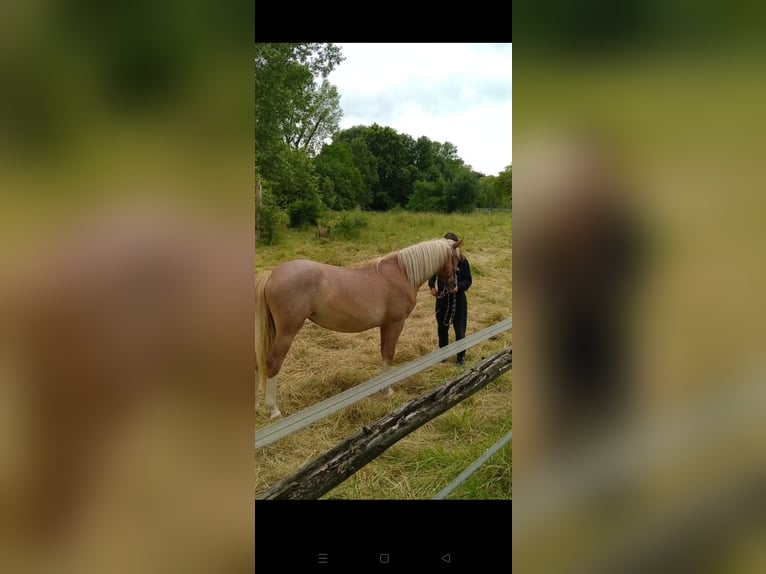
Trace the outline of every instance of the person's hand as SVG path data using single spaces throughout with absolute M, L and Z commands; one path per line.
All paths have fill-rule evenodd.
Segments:
M 434 287 L 430 289 L 430 291 L 431 295 L 435 297 L 437 296 L 437 291 L 436 287 Z
M 458 292 L 458 287 L 456 286 L 449 292 L 452 294 L 454 294 Z

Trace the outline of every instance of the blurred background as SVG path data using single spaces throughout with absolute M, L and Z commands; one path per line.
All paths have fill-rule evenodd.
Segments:
M 249 572 L 253 569 L 252 470 L 253 373 L 252 296 L 254 227 L 252 5 L 235 2 L 182 3 L 140 1 L 127 3 L 24 1 L 4 2 L 0 22 L 0 438 L 0 572 Z
M 549 2 L 514 5 L 515 296 L 513 569 L 520 572 L 764 572 L 766 561 L 766 367 L 764 359 L 764 246 L 766 120 L 762 38 L 763 8 L 751 2 L 738 4 L 663 2 L 629 4 Z
M 223 572 L 252 570 L 252 342 L 253 207 L 252 7 L 239 3 L 107 3 L 10 0 L 0 22 L 0 569 L 4 572 Z M 521 572 L 762 572 L 766 566 L 766 390 L 764 386 L 764 130 L 763 7 L 753 2 L 717 3 L 568 4 L 556 0 L 514 6 L 516 195 L 516 310 L 513 567 Z

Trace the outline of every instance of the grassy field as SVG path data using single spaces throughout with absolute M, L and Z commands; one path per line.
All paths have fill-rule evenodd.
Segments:
M 470 263 L 474 282 L 468 293 L 468 335 L 512 316 L 512 223 L 509 211 L 463 215 L 399 213 L 358 213 L 350 216 L 367 221 L 355 238 L 341 239 L 336 232 L 341 214 L 331 214 L 323 224 L 334 228 L 330 238 L 316 238 L 316 229 L 289 230 L 275 246 L 256 246 L 256 274 L 292 259 L 305 258 L 336 265 L 359 266 L 373 258 L 451 231 L 464 239 L 464 252 Z M 344 499 L 428 499 L 441 489 L 511 428 L 511 371 L 475 395 L 410 434 L 324 497 Z M 381 367 L 378 329 L 356 334 L 333 333 L 308 321 L 295 340 L 279 375 L 278 402 L 283 415 L 291 414 L 378 375 Z M 255 453 L 256 493 L 290 474 L 366 424 L 463 372 L 452 362 L 436 365 L 394 386 L 394 396 L 374 395 Z M 405 325 L 396 350 L 395 367 L 438 349 L 433 299 L 424 284 L 418 295 L 418 304 Z M 512 450 L 510 442 L 449 496 L 462 499 L 510 499 L 512 495 Z M 467 351 L 466 360 L 469 365 L 511 345 L 512 333 L 508 331 L 497 338 L 478 344 Z M 270 423 L 265 410 L 256 410 L 256 429 Z

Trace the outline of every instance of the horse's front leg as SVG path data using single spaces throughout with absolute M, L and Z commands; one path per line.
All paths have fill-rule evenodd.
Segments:
M 382 373 L 391 368 L 395 352 L 395 348 L 404 325 L 404 321 L 393 323 L 380 326 L 381 341 Z M 385 388 L 383 393 L 388 396 L 394 393 L 390 386 Z

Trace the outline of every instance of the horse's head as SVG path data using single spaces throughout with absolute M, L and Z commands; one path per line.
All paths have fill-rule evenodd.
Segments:
M 437 275 L 447 287 L 448 292 L 454 290 L 457 286 L 457 270 L 459 261 L 460 253 L 459 249 L 462 244 L 462 240 L 452 239 L 448 237 L 444 239 L 450 244 L 451 250 L 450 257 L 447 258 L 441 268 L 437 271 Z

